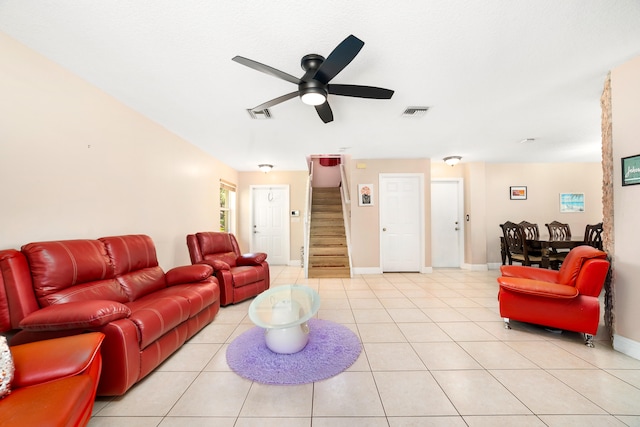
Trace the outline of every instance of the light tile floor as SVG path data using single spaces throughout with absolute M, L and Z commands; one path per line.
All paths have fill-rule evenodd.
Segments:
M 89 426 L 172 426 L 267 427 L 382 426 L 397 427 L 420 426 L 640 426 L 640 361 L 613 351 L 604 328 L 596 335 L 596 348 L 586 348 L 579 333 L 554 333 L 533 325 L 512 322 L 513 330 L 505 330 L 498 313 L 496 271 L 475 272 L 449 269 L 437 270 L 430 274 L 390 274 L 357 276 L 351 279 L 304 279 L 302 268 L 271 266 L 272 286 L 295 283 L 308 285 L 318 291 L 322 301 L 318 317 L 344 324 L 358 334 L 364 344 L 361 356 L 348 370 L 332 378 L 317 383 L 294 386 L 263 385 L 243 379 L 230 370 L 225 361 L 226 346 L 237 336 L 253 326 L 246 314 L 250 301 L 221 309 L 215 320 L 187 343 L 167 361 L 123 396 L 115 398 L 98 398 Z

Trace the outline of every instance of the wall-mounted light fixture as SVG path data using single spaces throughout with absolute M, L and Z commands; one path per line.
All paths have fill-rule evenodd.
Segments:
M 446 164 L 452 166 L 452 167 L 459 163 L 462 157 L 460 156 L 448 156 L 443 159 Z
M 271 171 L 273 167 L 273 165 L 269 164 L 262 164 L 258 165 L 260 171 L 267 173 Z

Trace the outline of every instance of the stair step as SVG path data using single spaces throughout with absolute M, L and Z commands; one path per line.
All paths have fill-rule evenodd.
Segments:
M 324 256 L 309 256 L 309 265 L 314 267 L 318 266 L 335 267 L 348 267 L 349 265 L 348 258 L 345 256 L 335 256 L 328 255 Z
M 308 273 L 309 278 L 350 278 L 350 272 L 349 268 L 345 268 L 337 267 L 339 268 L 329 267 L 323 268 L 309 268 Z
M 309 245 L 310 249 L 317 247 L 346 247 L 346 239 L 343 237 L 337 237 L 319 237 L 311 240 Z
M 338 256 L 345 257 L 349 254 L 346 246 L 322 246 L 320 247 L 313 247 L 309 249 L 309 257 L 320 256 Z

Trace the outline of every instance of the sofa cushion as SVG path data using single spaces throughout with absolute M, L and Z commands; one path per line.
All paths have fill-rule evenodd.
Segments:
M 222 254 L 210 254 L 204 256 L 204 262 L 213 267 L 214 270 L 229 270 L 233 266 L 235 266 L 235 253 L 224 253 Z
M 206 259 L 217 259 L 227 263 L 230 267 L 234 267 L 236 264 L 236 259 L 239 254 L 235 252 L 229 233 L 209 232 L 201 232 L 195 234 L 198 241 L 202 255 Z M 209 254 L 213 257 L 208 257 Z
M 150 237 L 145 235 L 126 235 L 122 236 L 104 237 L 99 239 L 105 246 L 108 255 L 114 267 L 114 274 L 121 275 L 130 272 L 152 267 L 158 266 L 156 252 L 154 244 Z
M 197 283 L 172 286 L 153 294 L 159 297 L 171 297 L 175 296 L 189 300 L 189 318 L 193 317 L 209 306 L 214 304 L 218 300 L 220 295 L 220 291 L 215 278 L 210 278 L 210 282 Z
M 43 306 L 81 301 L 104 300 L 109 300 L 122 303 L 129 301 L 128 297 L 120 283 L 115 279 L 105 280 L 85 283 L 80 285 L 74 286 L 49 294 L 40 300 L 44 302 Z
M 265 269 L 261 268 L 256 268 L 253 266 L 239 266 L 231 269 L 231 273 L 233 277 L 233 287 L 240 287 L 260 281 L 265 279 L 266 274 Z
M 174 328 L 189 318 L 190 310 L 190 304 L 187 299 L 178 295 L 168 296 L 163 297 L 157 294 L 152 294 L 127 304 L 131 311 L 129 318 L 137 326 L 139 333 L 140 348 L 143 349 Z
M 130 309 L 126 306 L 118 302 L 103 300 L 94 300 L 52 305 L 36 311 L 25 317 L 20 323 L 20 327 L 26 330 L 35 331 L 55 331 L 71 329 L 87 329 L 96 328 L 107 324 L 115 320 L 128 317 L 131 313 Z
M 573 298 L 577 297 L 579 293 L 574 286 L 564 285 L 529 279 L 509 277 L 499 277 L 498 280 L 501 288 L 509 291 L 531 295 L 552 298 Z
M 49 306 L 48 295 L 63 291 L 70 287 L 92 282 L 106 280 L 114 277 L 114 270 L 103 244 L 97 240 L 69 240 L 63 241 L 30 243 L 22 247 L 22 251 L 28 261 L 33 281 L 34 292 L 41 306 Z M 116 291 L 113 296 L 117 301 L 120 295 Z
M 139 270 L 117 276 L 117 280 L 124 290 L 130 301 L 134 301 L 139 298 L 154 292 L 166 288 L 166 279 L 163 270 L 158 266 Z

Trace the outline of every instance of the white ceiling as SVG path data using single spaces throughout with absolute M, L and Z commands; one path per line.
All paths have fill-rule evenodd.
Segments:
M 448 155 L 461 155 L 464 161 L 511 162 L 600 161 L 600 97 L 608 71 L 640 54 L 640 0 L 329 0 L 319 1 L 283 0 L 274 1 L 154 0 L 0 0 L 0 30 L 59 64 L 231 166 L 242 171 L 256 170 L 259 163 L 273 163 L 278 170 L 304 170 L 307 155 L 345 153 L 357 158 L 429 158 L 439 160 Z M 336 120 L 324 125 L 314 110 L 296 98 L 271 108 L 273 120 L 252 120 L 245 110 L 297 89 L 295 85 L 232 62 L 234 55 L 243 56 L 301 77 L 300 58 L 309 52 L 326 56 L 350 33 L 365 41 L 364 49 L 331 83 L 379 86 L 396 90 L 392 100 L 372 100 L 334 96 L 328 97 Z M 408 106 L 428 106 L 431 110 L 421 118 L 400 117 Z M 519 143 L 525 138 L 536 138 L 534 143 Z

